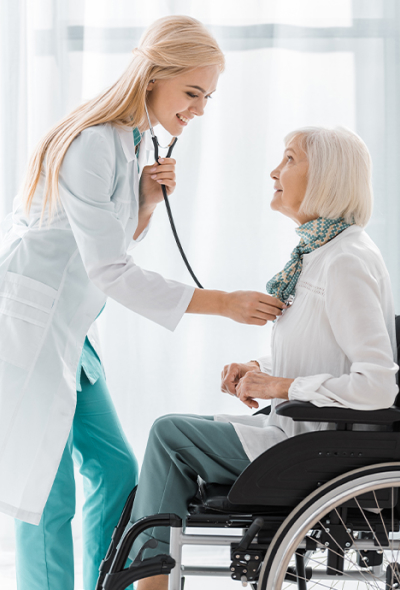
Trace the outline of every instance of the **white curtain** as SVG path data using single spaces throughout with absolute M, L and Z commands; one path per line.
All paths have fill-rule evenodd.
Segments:
M 264 290 L 266 281 L 283 266 L 297 240 L 292 222 L 269 209 L 273 185 L 268 173 L 280 161 L 285 133 L 304 125 L 344 125 L 360 133 L 370 149 L 374 164 L 375 212 L 367 230 L 381 249 L 390 273 L 398 306 L 400 281 L 399 199 L 400 85 L 399 45 L 400 7 L 397 0 L 234 0 L 112 0 L 0 0 L 0 219 L 10 211 L 30 152 L 43 133 L 65 113 L 110 85 L 125 68 L 144 28 L 157 18 L 173 14 L 189 14 L 208 24 L 226 54 L 227 66 L 203 118 L 192 121 L 179 139 L 176 150 L 178 185 L 171 202 L 178 230 L 191 264 L 204 287 L 224 290 L 245 289 Z M 218 317 L 186 316 L 172 334 L 110 301 L 99 320 L 107 379 L 124 428 L 140 462 L 143 455 L 149 429 L 156 416 L 173 412 L 212 414 L 218 412 L 246 413 L 248 409 L 219 391 L 220 370 L 228 362 L 249 360 L 268 351 L 270 328 L 243 326 Z M 170 278 L 191 283 L 172 238 L 164 207 L 160 204 L 148 236 L 134 253 L 137 262 Z M 12 522 L 0 516 L 0 586 L 8 589 L 1 577 L 13 551 Z M 79 526 L 76 535 L 79 549 Z

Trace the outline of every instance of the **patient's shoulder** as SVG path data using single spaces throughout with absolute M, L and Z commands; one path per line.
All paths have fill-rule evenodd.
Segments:
M 369 236 L 366 231 L 359 227 L 354 227 L 354 231 L 343 232 L 343 236 L 331 250 L 326 261 L 327 265 L 341 268 L 343 272 L 351 272 L 358 268 L 366 270 L 378 279 L 389 275 L 379 248 L 377 246 Z

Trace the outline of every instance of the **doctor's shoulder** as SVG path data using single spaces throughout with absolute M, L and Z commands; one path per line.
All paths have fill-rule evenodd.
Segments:
M 101 169 L 105 165 L 107 169 L 114 162 L 117 156 L 118 144 L 119 139 L 116 131 L 111 124 L 106 123 L 88 127 L 82 131 L 75 137 L 66 151 L 62 165 L 63 171 L 72 167 L 77 171 L 82 167 L 97 168 Z
M 115 126 L 109 123 L 103 123 L 87 127 L 83 130 L 74 138 L 69 147 L 69 150 L 73 146 L 78 146 L 82 148 L 90 148 L 92 149 L 103 144 L 108 145 L 112 145 L 115 141 L 118 135 Z

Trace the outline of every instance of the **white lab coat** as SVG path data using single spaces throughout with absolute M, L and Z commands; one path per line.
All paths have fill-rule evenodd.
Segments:
M 86 335 L 109 295 L 130 309 L 171 330 L 175 328 L 187 308 L 194 291 L 193 287 L 165 279 L 158 274 L 143 270 L 136 265 L 127 250 L 135 244 L 133 237 L 138 221 L 138 168 L 131 129 L 105 124 L 86 129 L 72 143 L 64 159 L 59 180 L 61 206 L 52 220 L 39 224 L 45 175 L 43 171 L 30 214 L 26 216 L 17 196 L 13 214 L 3 223 L 4 232 L 0 245 L 0 511 L 33 524 L 38 524 L 55 476 L 71 427 L 76 405 L 76 371 Z M 151 142 L 148 137 L 142 140 L 139 159 L 140 169 L 146 164 Z M 90 342 L 98 349 L 97 340 L 93 335 Z

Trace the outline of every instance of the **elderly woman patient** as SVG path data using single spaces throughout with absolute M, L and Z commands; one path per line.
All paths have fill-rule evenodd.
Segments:
M 287 307 L 275 323 L 272 338 L 272 356 L 245 363 L 232 363 L 222 371 L 222 390 L 236 396 L 250 408 L 258 408 L 257 399 L 272 399 L 271 415 L 218 416 L 170 415 L 158 419 L 151 430 L 130 522 L 145 516 L 158 513 L 175 513 L 185 518 L 189 501 L 196 494 L 198 476 L 209 483 L 232 484 L 243 469 L 262 452 L 291 436 L 326 427 L 321 424 L 296 422 L 276 414 L 275 407 L 286 399 L 307 401 L 319 406 L 337 406 L 363 410 L 373 410 L 392 406 L 397 392 L 396 382 L 394 309 L 389 276 L 379 250 L 363 230 L 371 215 L 372 199 L 370 158 L 366 146 L 356 134 L 344 129 L 304 128 L 287 135 L 283 160 L 271 173 L 275 190 L 271 207 L 294 220 L 300 240 L 285 268 L 268 282 L 266 290 L 286 303 Z M 167 576 L 158 576 L 139 581 L 139 590 L 167 587 Z M 168 552 L 169 529 L 151 531 L 159 542 L 157 553 Z M 144 534 L 136 540 L 131 556 L 135 555 L 148 537 Z

